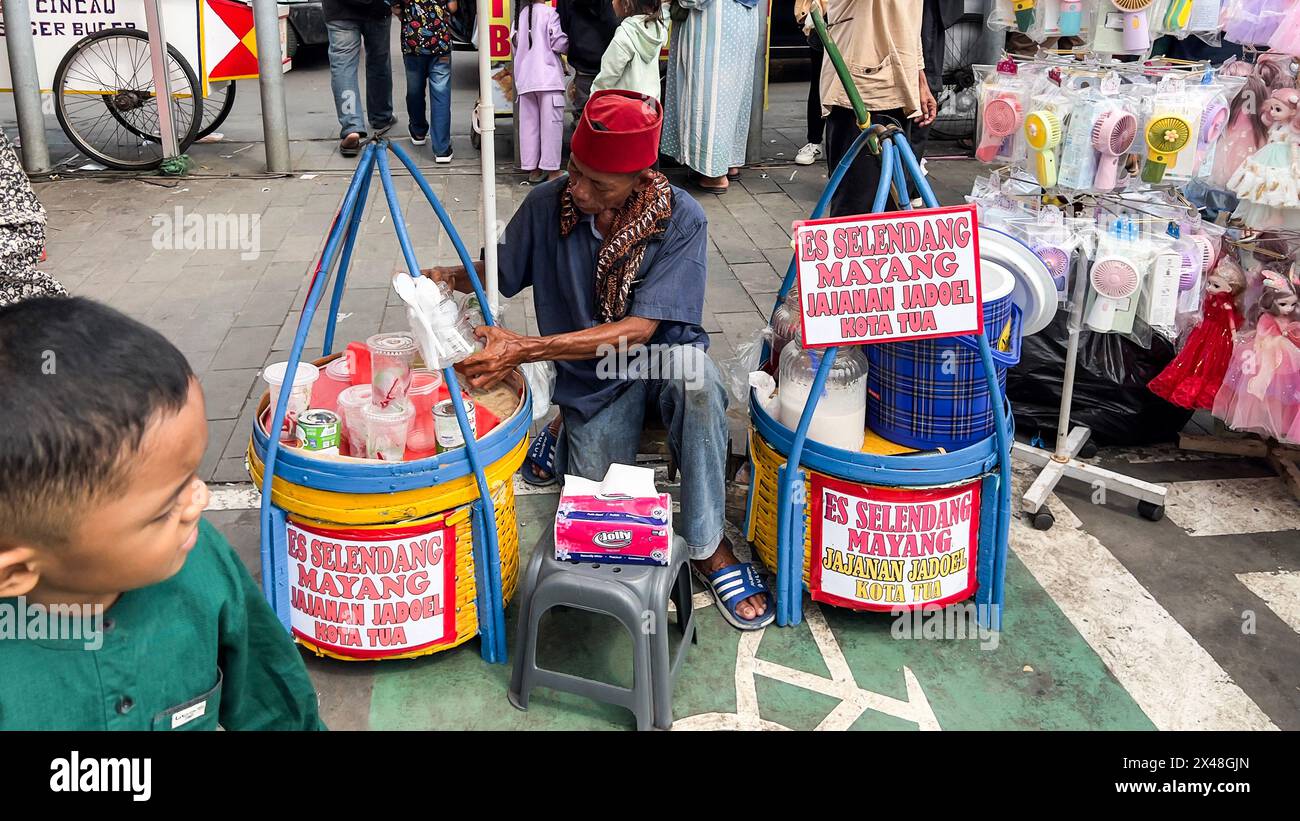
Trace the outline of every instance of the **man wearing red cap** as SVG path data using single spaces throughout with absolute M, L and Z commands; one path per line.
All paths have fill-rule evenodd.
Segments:
M 681 513 L 674 528 L 690 547 L 693 566 L 718 597 L 723 617 L 740 629 L 759 629 L 774 618 L 769 593 L 753 566 L 738 561 L 722 533 L 729 434 L 725 414 L 727 399 L 717 367 L 707 355 L 708 334 L 700 327 L 707 274 L 707 221 L 699 204 L 655 170 L 663 111 L 657 99 L 617 88 L 592 94 L 572 138 L 568 175 L 535 187 L 508 224 L 498 249 L 500 291 L 508 298 L 531 286 L 540 336 L 524 336 L 497 326 L 476 328 L 486 347 L 457 366 L 475 388 L 494 384 L 525 362 L 553 361 L 558 371 L 553 400 L 562 410 L 565 441 L 558 450 L 556 471 L 600 480 L 612 463 L 633 464 L 647 408 L 662 418 L 681 471 Z M 424 272 L 462 291 L 472 290 L 463 268 L 454 266 Z

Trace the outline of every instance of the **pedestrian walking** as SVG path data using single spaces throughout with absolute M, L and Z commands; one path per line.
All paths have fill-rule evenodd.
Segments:
M 431 137 L 433 154 L 437 163 L 449 163 L 453 156 L 450 130 L 451 110 L 451 92 L 450 88 L 452 44 L 450 18 L 458 9 L 457 0 L 388 0 L 400 22 L 400 39 L 407 86 L 406 99 L 409 134 L 413 145 L 422 146 Z M 426 116 L 426 85 L 428 92 L 429 115 Z
M 512 30 L 513 74 L 519 109 L 518 134 L 521 169 L 530 172 L 529 183 L 536 183 L 558 176 L 563 143 L 565 70 L 560 55 L 568 50 L 569 41 L 561 26 L 558 14 L 549 4 L 540 0 L 520 0 Z

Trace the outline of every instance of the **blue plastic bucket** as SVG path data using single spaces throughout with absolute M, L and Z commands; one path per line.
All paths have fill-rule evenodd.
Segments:
M 893 442 L 922 450 L 965 448 L 987 438 L 994 432 L 994 412 L 976 339 L 971 336 L 865 345 L 869 363 L 867 424 L 875 433 Z M 982 266 L 982 290 L 985 333 L 989 341 L 998 372 L 999 402 L 1005 402 L 1006 369 L 1018 362 L 1020 346 L 1020 310 L 1012 301 L 1014 278 L 1004 267 L 986 262 Z

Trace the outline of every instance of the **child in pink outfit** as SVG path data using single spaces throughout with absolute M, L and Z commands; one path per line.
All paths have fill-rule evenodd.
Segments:
M 540 0 L 520 0 L 512 34 L 514 84 L 519 106 L 518 127 L 519 152 L 522 169 L 530 172 L 529 182 L 535 183 L 544 180 L 549 172 L 558 174 L 561 157 L 565 108 L 564 91 L 565 71 L 560 57 L 568 48 L 568 39 L 561 27 L 558 14 L 549 4 Z

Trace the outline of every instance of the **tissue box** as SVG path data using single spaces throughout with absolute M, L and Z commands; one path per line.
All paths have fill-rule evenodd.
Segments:
M 624 465 L 612 465 L 601 484 L 568 475 L 557 511 L 555 526 L 555 554 L 557 559 L 566 561 L 667 565 L 671 551 L 671 500 L 668 494 L 657 493 L 653 484 L 653 471 Z

